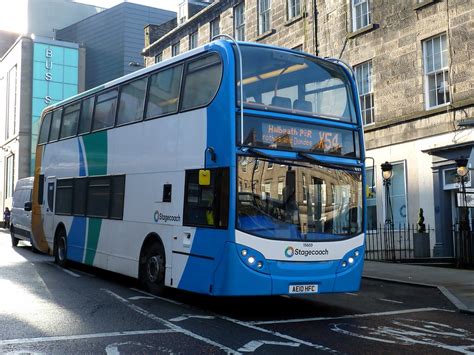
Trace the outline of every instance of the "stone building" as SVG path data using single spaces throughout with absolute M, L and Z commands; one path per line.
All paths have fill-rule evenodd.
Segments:
M 301 50 L 318 56 L 340 58 L 354 67 L 365 128 L 366 154 L 374 160 L 367 160 L 368 182 L 374 177 L 374 192 L 368 195 L 368 229 L 375 229 L 389 220 L 396 228 L 417 222 L 419 209 L 424 208 L 425 223 L 435 230 L 431 234 L 432 256 L 452 256 L 454 247 L 452 229 L 459 221 L 459 179 L 456 173 L 456 158 L 468 158 L 470 168 L 473 161 L 474 132 L 471 127 L 474 116 L 474 7 L 471 0 L 398 0 L 392 1 L 370 0 L 223 0 L 213 2 L 180 23 L 176 21 L 167 23 L 167 27 L 150 25 L 145 28 L 145 47 L 142 54 L 149 65 L 208 42 L 216 33 L 225 33 L 241 40 L 263 43 Z M 393 174 L 388 192 L 383 185 L 381 166 L 385 161 L 391 162 Z M 470 173 L 466 177 L 467 195 L 474 194 Z M 474 220 L 474 210 L 469 208 L 470 220 Z M 387 194 L 392 208 L 386 208 Z

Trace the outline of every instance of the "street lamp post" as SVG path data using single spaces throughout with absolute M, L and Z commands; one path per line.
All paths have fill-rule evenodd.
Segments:
M 393 226 L 393 218 L 390 197 L 390 190 L 391 180 L 393 173 L 393 165 L 388 162 L 386 162 L 381 165 L 383 181 L 383 184 L 385 188 L 385 225 Z
M 391 258 L 394 262 L 396 258 L 395 251 L 395 239 L 393 227 L 393 216 L 390 195 L 390 190 L 391 180 L 393 173 L 393 166 L 387 161 L 381 165 L 383 181 L 383 184 L 385 188 L 385 225 L 384 227 L 386 259 Z
M 460 231 L 464 232 L 470 230 L 468 214 L 467 198 L 466 194 L 465 181 L 469 170 L 467 166 L 468 162 L 468 159 L 462 157 L 455 160 L 457 168 L 457 173 L 459 177 L 460 183 L 460 189 L 462 200 L 462 206 L 460 206 L 459 227 Z

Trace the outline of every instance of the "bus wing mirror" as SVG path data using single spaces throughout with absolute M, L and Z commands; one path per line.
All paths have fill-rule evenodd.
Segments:
M 201 169 L 200 171 L 199 169 L 199 185 L 202 186 L 209 186 L 211 183 L 211 174 L 210 170 L 205 170 Z

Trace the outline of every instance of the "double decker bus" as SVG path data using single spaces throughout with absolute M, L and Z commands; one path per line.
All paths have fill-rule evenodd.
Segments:
M 70 260 L 138 278 L 151 292 L 159 294 L 167 287 L 220 296 L 237 295 L 271 295 L 354 291 L 359 288 L 363 263 L 365 214 L 363 133 L 355 83 L 351 70 L 339 61 L 322 59 L 305 53 L 264 45 L 218 40 L 138 71 L 48 107 L 43 112 L 36 153 L 32 222 L 33 243 L 36 248 L 54 255 L 57 263 L 64 267 Z

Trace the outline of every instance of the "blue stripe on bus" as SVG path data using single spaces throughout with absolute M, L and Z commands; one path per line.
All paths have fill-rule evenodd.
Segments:
M 81 144 L 81 140 L 80 138 L 76 141 L 78 142 L 79 158 L 79 176 L 86 176 L 86 171 L 84 155 Z
M 84 250 L 86 231 L 87 217 L 74 217 L 69 233 L 68 238 L 68 253 L 67 257 L 71 260 L 82 263 L 83 261 Z

